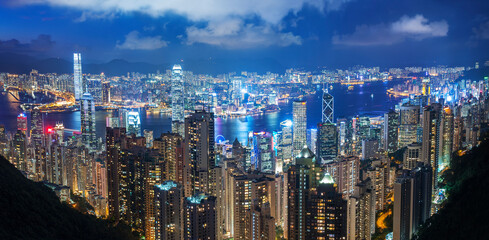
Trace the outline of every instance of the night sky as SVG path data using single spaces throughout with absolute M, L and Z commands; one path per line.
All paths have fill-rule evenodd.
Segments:
M 452 65 L 473 65 L 475 61 L 484 62 L 489 59 L 489 1 L 483 0 L 467 1 L 451 0 L 298 0 L 100 0 L 0 0 L 0 51 L 24 54 L 39 58 L 58 57 L 70 60 L 74 51 L 83 53 L 85 63 L 101 63 L 116 59 L 147 62 L 157 64 L 199 59 L 239 59 L 249 61 L 260 59 L 270 59 L 286 66 L 328 66 L 339 67 L 360 64 L 369 66 Z

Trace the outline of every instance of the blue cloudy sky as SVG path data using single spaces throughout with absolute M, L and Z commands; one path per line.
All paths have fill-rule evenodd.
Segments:
M 55 57 L 69 59 L 74 51 L 82 52 L 85 60 L 94 63 L 105 62 L 118 58 L 130 61 L 140 61 L 156 63 L 169 63 L 181 60 L 200 59 L 244 59 L 251 61 L 258 59 L 270 59 L 286 66 L 346 66 L 355 64 L 389 66 L 448 64 L 457 65 L 489 60 L 489 1 L 483 0 L 462 1 L 458 0 L 137 0 L 0 0 L 0 52 L 14 52 L 42 58 Z

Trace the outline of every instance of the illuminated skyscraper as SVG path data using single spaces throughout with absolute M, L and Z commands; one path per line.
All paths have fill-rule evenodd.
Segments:
M 440 154 L 439 165 L 442 169 L 450 164 L 453 146 L 454 132 L 454 116 L 451 109 L 447 107 L 442 110 L 440 129 L 440 133 L 439 144 Z
M 90 93 L 84 93 L 80 100 L 80 110 L 82 139 L 83 143 L 89 148 L 95 149 L 97 147 L 96 140 L 95 116 L 95 106 L 94 101 Z
M 44 125 L 43 113 L 36 107 L 31 111 L 31 140 L 34 144 L 36 146 L 40 146 L 42 143 L 42 138 L 44 131 L 43 127 Z
M 74 53 L 74 89 L 75 99 L 78 100 L 81 98 L 84 90 L 83 88 L 82 71 L 81 58 L 81 54 L 79 53 Z
M 232 81 L 232 99 L 235 104 L 235 105 L 239 106 L 241 103 L 241 92 L 242 78 L 239 76 L 235 76 Z
M 335 124 L 331 123 L 320 123 L 317 128 L 318 130 L 318 136 L 316 146 L 317 160 L 321 163 L 329 163 L 335 161 L 338 155 L 338 134 L 337 129 Z
M 111 98 L 110 89 L 111 88 L 110 83 L 109 81 L 104 81 L 106 82 L 102 82 L 102 100 L 103 104 L 109 104 L 111 102 Z
M 325 123 L 334 123 L 334 97 L 330 94 L 329 94 L 327 89 L 323 91 L 322 102 L 322 122 Z
M 422 160 L 425 165 L 431 166 L 433 173 L 433 179 L 432 183 L 433 191 L 437 189 L 438 171 L 440 151 L 439 147 L 440 135 L 440 123 L 441 105 L 437 103 L 434 103 L 424 109 L 423 118 Z
M 297 156 L 306 144 L 307 136 L 307 124 L 306 105 L 306 101 L 301 100 L 293 101 L 293 146 L 294 156 Z
M 217 179 L 211 179 L 211 170 L 216 167 L 215 158 L 215 148 L 214 144 L 215 140 L 214 125 L 214 114 L 204 111 L 196 111 L 192 115 L 185 119 L 185 134 L 186 138 L 184 150 L 184 170 L 185 168 L 184 187 L 186 196 L 191 196 L 199 192 L 203 192 L 210 193 L 210 185 L 212 185 L 211 181 Z
M 140 135 L 141 137 L 141 124 L 139 112 L 135 111 L 131 111 L 126 113 L 126 122 L 125 120 L 126 125 L 126 129 L 128 134 L 134 134 L 139 137 Z
M 280 136 L 279 151 L 280 155 L 279 157 L 281 162 L 285 163 L 289 163 L 292 160 L 293 156 L 293 142 L 292 121 L 288 120 L 286 120 L 280 123 L 280 124 L 282 131 L 281 138 Z
M 27 135 L 27 118 L 25 114 L 24 113 L 20 113 L 17 117 L 17 130 L 22 131 L 24 135 L 28 136 Z
M 399 119 L 399 115 L 394 111 L 392 110 L 384 114 L 384 128 L 383 135 L 384 135 L 383 139 L 384 141 L 383 146 L 384 150 L 390 153 L 394 152 L 397 150 L 398 146 L 398 133 Z
M 211 239 L 216 239 L 217 234 L 216 227 L 216 197 L 201 193 L 195 195 L 191 197 L 185 198 L 184 203 L 184 240 Z
M 154 219 L 155 221 L 154 238 L 151 236 L 154 231 L 150 230 L 150 237 L 146 236 L 146 239 L 166 240 L 181 240 L 184 229 L 183 226 L 183 189 L 181 185 L 172 181 L 167 181 L 159 185 L 154 186 L 156 199 Z
M 184 136 L 184 122 L 185 118 L 184 111 L 184 84 L 183 73 L 182 69 L 180 65 L 174 65 L 172 69 L 171 82 L 171 87 L 172 105 L 171 103 L 172 111 L 172 132 L 177 133 Z
M 276 165 L 275 158 L 275 152 L 273 148 L 273 137 L 271 133 L 267 132 L 260 132 L 256 133 L 253 133 L 253 144 L 252 149 L 253 153 L 251 162 L 255 169 L 262 172 L 274 173 Z
M 165 179 L 174 181 L 179 183 L 183 185 L 184 174 L 183 151 L 183 141 L 182 137 L 178 134 L 174 133 L 163 133 L 160 137 L 154 140 L 154 147 L 165 160 L 165 165 L 163 170 L 165 174 Z

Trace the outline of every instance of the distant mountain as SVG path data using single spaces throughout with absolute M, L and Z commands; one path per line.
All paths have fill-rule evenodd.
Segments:
M 11 164 L 4 158 L 0 155 L 0 239 L 38 239 L 63 240 L 67 239 L 74 240 L 90 239 L 131 240 L 136 239 L 130 232 L 129 228 L 118 226 L 114 227 L 107 221 L 98 219 L 93 216 L 83 214 L 72 208 L 65 203 L 61 203 L 55 193 L 43 184 L 34 182 L 27 179 Z
M 242 71 L 264 73 L 268 72 L 283 73 L 286 69 L 279 63 L 272 59 L 199 59 L 197 60 L 188 60 L 181 64 L 185 70 L 188 70 L 198 74 L 209 74 L 213 75 L 232 72 L 240 73 Z M 26 55 L 5 52 L 0 54 L 0 72 L 6 72 L 20 74 L 28 74 L 32 69 L 36 69 L 41 73 L 66 73 L 71 74 L 73 71 L 73 62 L 64 59 L 58 58 L 39 59 Z M 109 76 L 120 75 L 124 75 L 128 72 L 150 73 L 163 72 L 171 68 L 172 64 L 153 64 L 142 62 L 131 62 L 121 59 L 115 59 L 107 63 L 97 64 L 83 64 L 82 69 L 84 73 L 98 74 L 102 72 Z

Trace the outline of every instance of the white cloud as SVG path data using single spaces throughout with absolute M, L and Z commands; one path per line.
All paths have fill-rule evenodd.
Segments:
M 84 21 L 91 17 L 98 19 L 103 16 L 112 17 L 127 13 L 136 12 L 155 17 L 162 17 L 169 13 L 177 14 L 188 18 L 194 25 L 186 29 L 187 35 L 186 44 L 199 43 L 218 45 L 230 48 L 244 48 L 254 46 L 268 46 L 272 45 L 285 46 L 301 43 L 301 38 L 289 32 L 283 32 L 283 20 L 289 13 L 296 14 L 306 5 L 314 8 L 321 12 L 338 10 L 345 3 L 352 0 L 184 0 L 85 0 L 81 1 L 71 0 L 15 0 L 16 5 L 48 5 L 58 7 L 66 7 L 76 9 L 84 12 L 78 21 Z M 245 23 L 253 20 L 254 24 Z
M 437 37 L 443 37 L 447 36 L 449 26 L 445 20 L 430 22 L 423 15 L 417 15 L 413 17 L 403 16 L 397 21 L 390 24 L 364 25 L 357 26 L 353 33 L 344 35 L 334 35 L 332 39 L 333 44 L 337 45 L 360 46 L 390 45 L 402 42 L 408 39 L 420 40 Z
M 115 47 L 120 49 L 139 50 L 151 50 L 158 49 L 164 47 L 166 47 L 168 43 L 165 41 L 161 39 L 161 36 L 149 37 L 140 37 L 140 35 L 138 31 L 132 31 L 126 35 L 125 40 L 122 44 L 118 42 Z
M 289 32 L 285 33 L 277 32 L 271 25 L 259 25 L 247 24 L 239 19 L 235 18 L 220 22 L 210 22 L 205 28 L 198 28 L 193 26 L 186 29 L 187 37 L 186 44 L 202 43 L 212 45 L 220 46 L 233 49 L 239 48 L 266 47 L 271 45 L 278 46 L 300 45 L 302 41 L 301 37 L 293 34 Z
M 392 31 L 397 33 L 406 34 L 419 39 L 430 37 L 439 37 L 446 36 L 448 31 L 448 25 L 445 21 L 429 22 L 423 15 L 417 15 L 411 18 L 407 16 L 403 16 L 400 20 L 393 23 L 392 26 Z

